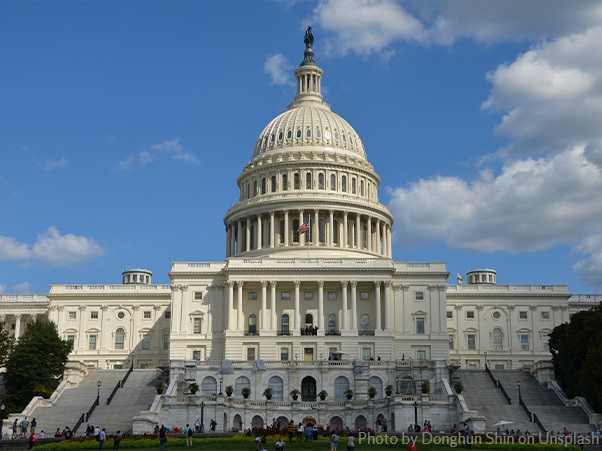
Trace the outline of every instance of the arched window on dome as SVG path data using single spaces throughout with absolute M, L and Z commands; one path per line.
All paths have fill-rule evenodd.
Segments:
M 292 130 L 289 129 L 287 132 L 287 138 L 289 141 L 292 137 Z
M 255 197 L 258 193 L 258 184 L 257 180 L 254 181 L 253 190 L 253 197 Z
M 299 243 L 299 232 L 297 231 L 299 226 L 299 220 L 297 219 L 293 219 L 292 223 L 293 229 L 292 227 L 293 233 L 293 243 Z
M 282 220 L 279 221 L 279 242 L 280 244 L 284 244 L 285 232 L 285 225 L 284 227 L 285 222 L 283 218 Z
M 317 138 L 320 139 L 321 139 L 321 132 L 320 128 L 316 128 L 316 132 L 315 133 Z
M 326 189 L 325 188 L 325 177 L 323 173 L 319 173 L 318 178 L 318 188 L 322 190 Z
M 311 129 L 309 128 L 307 128 L 306 133 L 306 138 L 311 138 L 312 134 Z
M 282 141 L 284 136 L 283 131 L 280 131 L 278 135 L 278 141 L 280 142 Z
M 115 333 L 115 349 L 118 350 L 123 350 L 124 348 L 125 334 L 125 330 L 122 328 L 118 328 Z
M 334 220 L 333 225 L 333 244 L 338 244 L 338 233 L 339 225 L 337 220 Z
M 273 193 L 277 191 L 277 178 L 275 175 L 271 177 L 271 192 Z
M 356 179 L 354 176 L 351 181 L 351 192 L 352 194 L 356 194 Z
M 296 134 L 296 138 L 301 138 L 302 134 L 302 133 L 301 129 L 297 129 Z
M 299 190 L 300 188 L 300 175 L 299 173 L 295 173 L 294 176 L 294 188 L 295 190 Z
M 305 184 L 305 188 L 309 190 L 312 189 L 312 175 L 309 171 L 308 173 L 307 171 L 305 179 L 306 183 Z
M 360 183 L 360 194 L 363 198 L 364 196 L 364 180 L 361 180 Z
M 336 176 L 335 174 L 331 174 L 330 177 L 330 188 L 332 191 L 336 191 L 337 185 L 336 180 Z
M 282 189 L 283 191 L 287 191 L 288 189 L 288 174 L 282 174 Z
M 347 192 L 347 178 L 344 174 L 341 179 L 341 191 L 343 192 Z
M 318 222 L 319 234 L 319 242 L 321 243 L 325 243 L 326 231 L 326 226 L 325 228 L 326 223 L 324 219 L 320 218 Z
M 261 181 L 261 193 L 262 195 L 266 194 L 267 188 L 267 182 L 265 176 Z

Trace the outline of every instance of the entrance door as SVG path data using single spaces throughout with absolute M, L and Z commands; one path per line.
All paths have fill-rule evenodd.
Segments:
M 316 382 L 314 378 L 310 376 L 306 377 L 302 379 L 301 393 L 302 401 L 316 401 Z
M 313 361 L 314 359 L 314 352 L 313 348 L 309 347 L 305 347 L 304 350 L 304 360 L 309 361 Z

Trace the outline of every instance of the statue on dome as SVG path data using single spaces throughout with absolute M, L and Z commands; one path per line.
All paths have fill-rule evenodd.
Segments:
M 306 33 L 305 32 L 304 43 L 306 44 L 306 48 L 310 48 L 313 46 L 314 38 L 312 31 L 311 26 L 308 26 Z
M 461 273 L 458 273 L 457 276 L 457 282 L 458 284 L 462 284 L 463 282 L 463 277 Z

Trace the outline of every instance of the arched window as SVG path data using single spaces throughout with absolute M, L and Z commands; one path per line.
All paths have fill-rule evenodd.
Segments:
M 284 191 L 288 190 L 288 174 L 282 174 L 282 190 Z
M 248 332 L 251 336 L 252 333 L 253 335 L 257 333 L 257 316 L 254 314 L 250 314 L 248 318 Z
M 341 191 L 343 192 L 347 192 L 347 178 L 346 176 L 342 176 L 341 181 Z
M 281 333 L 284 335 L 288 335 L 290 332 L 290 318 L 288 314 L 283 314 L 281 317 Z
M 300 175 L 299 173 L 295 173 L 294 176 L 294 188 L 295 190 L 299 190 L 300 188 Z
M 215 378 L 211 376 L 207 376 L 202 380 L 201 387 L 201 394 L 205 396 L 209 396 L 218 394 L 217 393 L 217 382 Z
M 124 348 L 125 332 L 123 328 L 118 328 L 115 333 L 115 349 L 118 350 L 123 350 Z
M 311 313 L 307 313 L 305 316 L 305 325 L 308 326 L 313 326 L 313 316 Z
M 267 188 L 267 184 L 265 176 L 261 181 L 261 194 L 266 194 Z
M 318 223 L 319 233 L 319 242 L 321 243 L 325 243 L 325 235 L 326 237 L 325 228 L 325 220 L 323 219 L 319 219 Z
M 356 179 L 354 178 L 352 178 L 351 183 L 351 190 L 352 194 L 356 194 Z
M 325 180 L 324 175 L 323 173 L 319 173 L 318 178 L 318 188 L 322 190 L 326 189 L 325 188 Z
M 367 314 L 362 314 L 361 316 L 360 323 L 361 331 L 366 332 L 370 330 L 370 326 L 369 315 Z
M 292 222 L 293 230 L 293 241 L 294 243 L 298 243 L 299 241 L 299 234 L 298 229 L 299 225 L 299 221 L 298 219 L 294 219 Z
M 345 391 L 349 388 L 349 381 L 345 376 L 340 376 L 335 379 L 334 384 L 334 401 L 345 401 L 346 399 Z
M 253 192 L 252 196 L 255 197 L 257 195 L 258 191 L 258 184 L 256 179 L 254 182 L 253 188 Z
M 334 220 L 333 225 L 333 242 L 334 244 L 338 244 L 338 221 L 336 220 Z
M 268 382 L 268 388 L 272 388 L 272 400 L 277 401 L 283 401 L 283 379 L 278 376 L 272 376 Z
M 271 179 L 271 192 L 276 192 L 277 190 L 277 178 L 276 176 L 272 176 Z
M 363 198 L 364 194 L 364 182 L 362 179 L 360 182 L 360 194 Z
M 503 331 L 499 328 L 494 328 L 492 332 L 492 346 L 493 350 L 503 350 Z
M 245 376 L 240 376 L 235 380 L 234 395 L 235 397 L 242 398 L 242 396 L 241 392 L 243 388 L 250 388 L 250 380 Z
M 335 333 L 337 330 L 337 319 L 336 314 L 333 313 L 328 316 L 328 332 L 333 333 Z
M 330 179 L 330 189 L 333 191 L 335 191 L 337 187 L 336 179 L 336 175 L 335 174 L 331 174 Z
M 306 172 L 306 189 L 312 189 L 312 175 L 309 171 L 307 174 Z
M 247 183 L 247 191 L 246 195 L 247 199 L 251 197 L 251 188 L 250 183 Z
M 369 380 L 369 387 L 374 387 L 377 391 L 377 393 L 375 397 L 378 399 L 383 397 L 383 385 L 382 381 L 379 377 L 375 376 L 371 376 Z
M 282 245 L 284 243 L 285 233 L 285 229 L 284 225 L 285 221 L 284 220 L 280 220 L 279 223 L 279 241 Z

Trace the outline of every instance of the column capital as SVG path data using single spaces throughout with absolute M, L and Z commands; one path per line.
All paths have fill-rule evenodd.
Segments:
M 268 281 L 262 281 L 260 282 L 262 287 L 263 288 L 267 287 L 268 283 Z
M 237 286 L 238 288 L 242 288 L 244 284 L 244 281 L 236 281 Z
M 341 286 L 342 284 L 343 288 L 346 288 L 348 286 L 349 282 L 347 281 L 341 281 Z
M 271 281 L 269 282 L 271 287 L 275 288 L 277 285 L 277 281 Z
M 378 288 L 379 288 L 382 282 L 383 281 L 374 281 L 375 287 Z
M 105 312 L 108 311 L 109 307 L 110 306 L 104 305 L 100 307 L 101 311 Z
M 355 280 L 353 281 L 351 281 L 350 284 L 353 289 L 355 289 L 357 286 L 357 281 Z
M 386 288 L 390 288 L 392 286 L 392 282 L 390 281 L 384 281 L 384 285 Z
M 299 288 L 301 284 L 301 281 L 294 281 L 295 288 Z
M 132 310 L 134 311 L 138 311 L 140 310 L 140 306 L 138 305 L 134 305 L 133 307 L 132 305 Z
M 227 282 L 226 280 L 226 285 L 231 288 L 234 286 L 235 282 L 230 280 L 228 280 Z
M 325 283 L 323 280 L 319 280 L 317 283 L 319 288 L 323 288 Z

